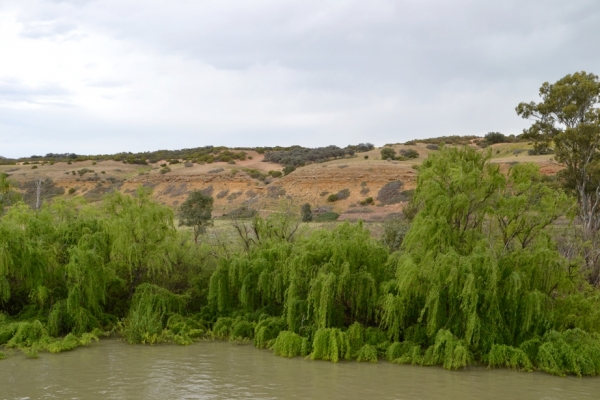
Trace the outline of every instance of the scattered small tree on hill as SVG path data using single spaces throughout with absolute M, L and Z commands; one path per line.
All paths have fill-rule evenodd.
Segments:
M 416 150 L 412 149 L 403 149 L 399 151 L 399 152 L 401 156 L 407 159 L 414 159 L 419 157 L 419 153 Z
M 301 216 L 302 222 L 308 222 L 312 221 L 312 216 L 313 218 L 311 207 L 309 203 L 305 203 L 301 208 Z
M 213 203 L 214 201 L 212 197 L 203 193 L 204 192 L 195 190 L 191 192 L 186 200 L 179 208 L 180 225 L 188 226 L 193 228 L 194 240 L 197 244 L 198 235 L 205 232 L 207 226 L 211 220 L 212 216 Z
M 396 157 L 396 153 L 394 149 L 391 147 L 383 147 L 380 152 L 382 160 L 392 159 L 392 160 Z
M 491 144 L 504 143 L 509 142 L 509 139 L 503 134 L 499 132 L 489 132 L 489 133 L 485 135 L 484 140 L 487 144 Z

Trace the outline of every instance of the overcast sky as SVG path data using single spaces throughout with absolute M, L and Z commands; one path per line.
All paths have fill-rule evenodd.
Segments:
M 91 154 L 183 148 L 210 145 L 247 146 L 300 144 L 308 147 L 368 142 L 378 145 L 440 135 L 483 135 L 490 131 L 518 134 L 529 123 L 515 115 L 514 107 L 521 101 L 537 100 L 540 85 L 576 71 L 600 72 L 600 2 L 596 0 L 483 1 L 479 0 L 346 1 L 224 0 L 0 0 L 0 156 L 14 157 L 60 152 Z

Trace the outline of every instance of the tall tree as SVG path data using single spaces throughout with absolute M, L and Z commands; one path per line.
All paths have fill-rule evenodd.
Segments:
M 600 111 L 597 106 L 600 102 L 600 80 L 596 75 L 582 71 L 566 76 L 553 84 L 545 82 L 540 89 L 541 102 L 520 103 L 515 110 L 520 116 L 536 121 L 524 132 L 526 136 L 536 141 L 536 149 L 542 150 L 549 147 L 553 140 L 555 148 L 556 160 L 564 164 L 566 168 L 561 174 L 567 187 L 575 192 L 579 205 L 579 213 L 586 238 L 591 239 L 600 228 Z
M 150 190 L 140 186 L 134 196 L 129 196 L 116 191 L 106 198 L 104 207 L 109 217 L 109 228 L 112 246 L 110 252 L 111 260 L 123 274 L 129 287 L 128 299 L 131 299 L 136 287 L 146 279 L 149 274 L 162 272 L 169 267 L 166 259 L 169 240 L 175 237 L 176 232 L 173 221 L 173 213 L 171 209 L 152 200 Z
M 188 226 L 193 228 L 194 240 L 197 243 L 198 236 L 205 231 L 206 227 L 211 220 L 212 216 L 213 202 L 214 201 L 212 197 L 203 193 L 204 192 L 196 190 L 191 192 L 179 209 L 180 226 Z

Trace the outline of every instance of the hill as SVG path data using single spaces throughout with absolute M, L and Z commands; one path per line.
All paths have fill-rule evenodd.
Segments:
M 316 210 L 337 212 L 341 219 L 381 220 L 388 214 L 401 212 L 416 185 L 417 167 L 431 152 L 437 152 L 434 138 L 421 141 L 387 145 L 397 151 L 415 150 L 418 154 L 418 158 L 402 160 L 381 160 L 381 148 L 349 146 L 344 149 L 336 148 L 306 149 L 298 147 L 282 148 L 230 149 L 222 147 L 208 147 L 175 151 L 165 151 L 150 153 L 125 153 L 131 157 L 60 155 L 50 154 L 46 156 L 15 160 L 13 165 L 0 165 L 0 172 L 8 174 L 24 194 L 25 200 L 32 203 L 35 190 L 33 182 L 40 179 L 45 182 L 43 191 L 45 198 L 60 196 L 81 196 L 89 201 L 96 201 L 111 190 L 132 192 L 140 185 L 153 188 L 154 197 L 164 204 L 177 207 L 191 190 L 201 190 L 215 198 L 215 215 L 222 215 L 244 206 L 254 208 L 265 214 L 275 210 L 282 199 L 288 199 L 297 205 L 308 203 Z M 497 143 L 480 151 L 492 151 L 493 162 L 501 164 L 503 169 L 520 162 L 533 162 L 539 164 L 543 174 L 554 175 L 560 168 L 550 155 L 528 156 L 531 145 L 518 141 L 510 143 Z M 285 152 L 293 156 L 295 170 L 283 175 L 284 165 L 274 162 L 285 158 Z M 305 165 L 299 157 L 308 154 L 320 154 L 318 159 Z M 477 140 L 472 137 L 463 137 L 468 145 L 476 147 Z M 372 205 L 367 201 L 369 197 L 373 199 Z

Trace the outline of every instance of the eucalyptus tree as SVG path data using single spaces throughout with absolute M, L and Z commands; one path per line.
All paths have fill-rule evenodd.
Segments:
M 193 228 L 194 243 L 198 243 L 198 236 L 206 231 L 206 226 L 211 222 L 214 198 L 198 190 L 190 192 L 187 199 L 180 206 L 178 215 L 180 219 L 179 224 Z
M 579 214 L 588 240 L 600 229 L 600 110 L 597 106 L 600 102 L 600 81 L 597 75 L 582 71 L 570 74 L 552 84 L 545 82 L 540 89 L 541 102 L 520 103 L 516 108 L 517 114 L 525 118 L 534 120 L 534 124 L 524 131 L 525 136 L 534 140 L 536 149 L 541 150 L 547 149 L 553 140 L 556 160 L 564 164 L 566 168 L 561 174 L 568 188 L 574 190 L 579 203 Z

